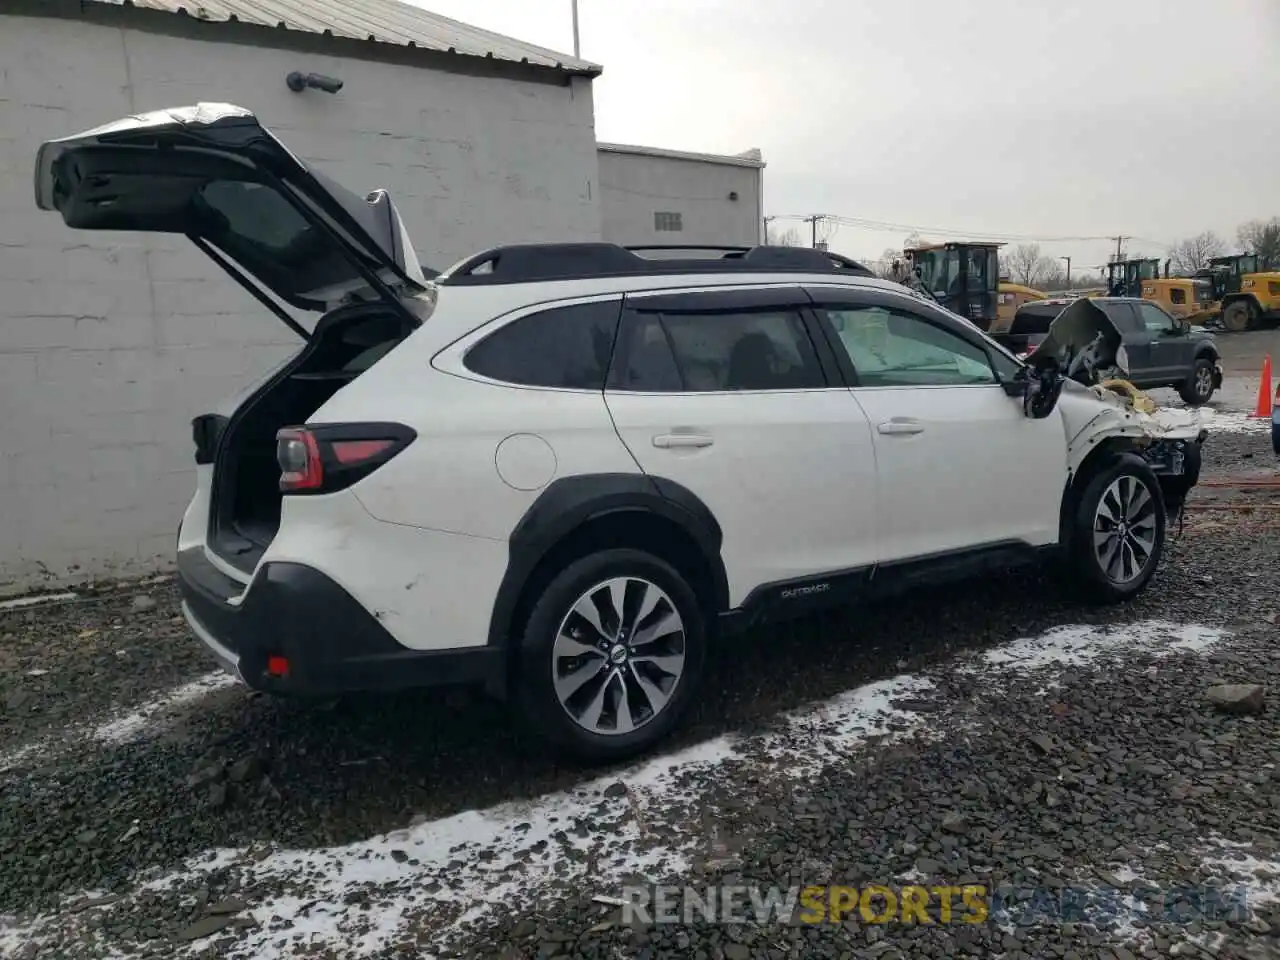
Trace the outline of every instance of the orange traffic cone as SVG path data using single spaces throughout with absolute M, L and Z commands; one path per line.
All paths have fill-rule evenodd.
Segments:
M 1250 416 L 1261 419 L 1271 419 L 1273 404 L 1271 385 L 1272 374 L 1271 369 L 1271 359 L 1268 354 L 1264 359 L 1257 397 L 1256 411 Z

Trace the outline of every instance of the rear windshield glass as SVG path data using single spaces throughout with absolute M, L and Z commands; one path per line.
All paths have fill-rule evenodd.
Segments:
M 1046 307 L 1038 306 L 1024 308 L 1018 311 L 1011 323 L 1009 333 L 1017 335 L 1047 334 L 1052 323 L 1063 310 L 1061 306 Z

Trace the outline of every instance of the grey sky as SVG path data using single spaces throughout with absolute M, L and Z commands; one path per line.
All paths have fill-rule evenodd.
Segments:
M 597 134 L 603 140 L 730 154 L 758 145 L 766 158 L 766 213 L 778 215 L 824 213 L 894 224 L 1049 238 L 1130 234 L 1129 253 L 1163 257 L 1164 245 L 1209 228 L 1233 243 L 1238 223 L 1280 214 L 1280 0 L 1031 0 L 919 0 L 905 5 L 859 0 L 580 0 L 582 56 L 602 64 L 606 73 L 595 84 Z M 572 51 L 570 0 L 415 0 L 435 12 L 556 49 Z M 900 245 L 907 232 L 843 226 L 830 238 L 834 250 L 868 258 Z M 1103 262 L 1112 245 L 1105 241 L 1042 242 L 1046 254 L 1074 256 L 1074 270 Z

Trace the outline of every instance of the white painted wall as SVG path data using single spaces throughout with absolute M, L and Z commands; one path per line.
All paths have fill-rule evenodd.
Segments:
M 759 168 L 697 160 L 599 150 L 600 195 L 603 239 L 627 245 L 654 244 L 706 244 L 753 245 L 760 242 L 763 228 L 762 185 L 763 171 Z M 677 232 L 655 230 L 656 212 L 680 212 L 683 230 Z M 730 192 L 737 192 L 738 200 L 728 200 Z
M 194 486 L 189 420 L 246 384 L 299 345 L 293 335 L 183 239 L 75 232 L 33 205 L 32 168 L 38 143 L 136 112 L 203 101 L 229 101 L 253 109 L 293 150 L 357 192 L 384 186 L 391 191 L 426 265 L 442 268 L 464 255 L 495 243 L 563 239 L 599 239 L 601 226 L 591 88 L 584 79 L 566 87 L 467 76 L 263 48 L 208 43 L 68 21 L 0 16 L 0 426 L 0 592 L 15 592 L 49 578 L 149 570 L 171 562 L 177 525 Z M 341 94 L 291 93 L 283 79 L 294 68 L 338 76 L 346 82 Z

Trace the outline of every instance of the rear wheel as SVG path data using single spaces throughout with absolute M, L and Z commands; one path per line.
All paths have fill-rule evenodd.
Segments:
M 1178 388 L 1181 399 L 1189 405 L 1198 406 L 1207 403 L 1214 393 L 1214 365 L 1212 360 L 1203 357 L 1196 359 L 1191 373 L 1187 380 Z
M 1158 478 L 1144 460 L 1134 454 L 1123 454 L 1098 469 L 1085 485 L 1076 503 L 1069 552 L 1070 568 L 1077 585 L 1088 599 L 1104 603 L 1128 600 L 1142 592 L 1154 574 L 1162 554 L 1165 541 L 1166 511 Z
M 585 762 L 613 762 L 646 750 L 670 733 L 699 685 L 706 654 L 705 616 L 693 589 L 673 566 L 650 554 L 634 549 L 615 549 L 592 554 L 571 564 L 551 581 L 534 607 L 526 624 L 517 670 L 521 711 L 538 732 L 560 751 Z
M 1235 301 L 1227 307 L 1223 315 L 1223 327 L 1232 332 L 1242 332 L 1248 330 L 1254 323 L 1252 306 L 1246 301 Z

